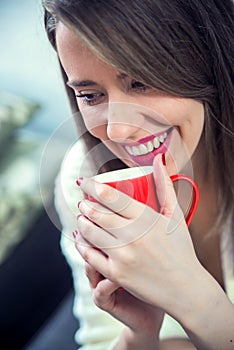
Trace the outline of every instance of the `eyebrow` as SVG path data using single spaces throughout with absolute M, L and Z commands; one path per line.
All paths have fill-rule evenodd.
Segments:
M 121 72 L 117 74 L 117 78 L 121 79 L 122 80 L 127 78 L 129 76 L 127 74 L 123 73 L 122 74 Z
M 71 87 L 81 87 L 94 86 L 98 84 L 91 80 L 84 80 L 82 81 L 67 81 L 67 83 L 66 84 Z
M 94 86 L 98 85 L 97 83 L 91 80 L 84 80 L 80 81 L 67 81 L 67 83 L 66 84 L 71 87 L 81 87 Z M 123 73 L 118 73 L 117 76 L 117 78 L 122 80 L 127 78 L 128 76 L 127 74 Z

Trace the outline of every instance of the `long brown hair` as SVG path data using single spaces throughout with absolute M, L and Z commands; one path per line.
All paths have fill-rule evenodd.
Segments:
M 234 75 L 234 4 L 232 0 L 137 0 L 45 0 L 45 24 L 49 39 L 56 50 L 55 32 L 56 28 L 56 22 L 60 20 L 76 32 L 79 37 L 104 60 L 108 62 L 119 70 L 147 85 L 175 96 L 195 99 L 203 103 L 205 110 L 205 120 L 204 135 L 206 147 L 207 167 L 218 182 L 220 189 L 220 217 L 222 223 L 231 214 L 234 222 L 234 93 L 233 89 Z M 74 93 L 67 87 L 72 107 L 74 112 L 78 111 Z M 86 134 L 86 143 L 92 145 L 95 140 L 92 135 Z

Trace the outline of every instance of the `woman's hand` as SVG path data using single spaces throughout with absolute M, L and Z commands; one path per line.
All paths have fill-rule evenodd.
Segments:
M 183 326 L 192 342 L 196 348 L 206 350 L 215 349 L 233 349 L 233 327 L 226 327 L 234 323 L 234 308 L 222 289 L 214 278 L 202 267 L 197 258 L 194 249 L 182 212 L 179 207 L 171 181 L 160 161 L 156 156 L 154 164 L 154 174 L 157 192 L 161 207 L 161 213 L 157 213 L 152 209 L 116 190 L 107 185 L 101 184 L 89 179 L 82 181 L 81 189 L 95 198 L 97 202 L 82 201 L 79 207 L 82 214 L 78 220 L 78 228 L 80 232 L 76 240 L 76 246 L 85 261 L 104 278 L 104 283 L 100 280 L 95 290 L 97 302 L 130 327 L 126 327 L 117 349 L 140 349 L 144 346 L 149 349 L 153 349 L 150 337 L 145 334 L 151 328 L 146 327 L 139 337 L 137 331 L 129 332 L 130 328 L 137 330 L 139 326 L 138 317 L 145 317 L 144 308 L 146 304 L 151 304 L 148 308 L 149 316 L 147 324 L 152 320 L 157 332 L 161 324 L 158 308 L 164 310 L 173 317 Z M 117 290 L 118 286 L 124 287 L 124 291 Z
M 160 309 L 143 302 L 132 295 L 115 283 L 105 278 L 89 264 L 85 261 L 85 270 L 92 292 L 94 301 L 97 306 L 110 314 L 124 324 L 130 330 L 125 330 L 125 333 L 130 334 L 132 339 L 132 342 L 138 345 L 147 344 L 148 341 L 150 346 L 158 342 L 158 336 L 163 320 L 164 312 Z M 91 248 L 90 244 L 79 235 L 77 230 L 74 234 L 76 245 L 78 249 L 81 244 Z M 80 244 L 76 244 L 78 240 Z M 136 349 L 136 345 L 134 345 L 134 349 Z
M 157 213 L 152 209 L 116 190 L 107 185 L 100 184 L 91 179 L 86 179 L 82 181 L 80 186 L 83 191 L 95 198 L 98 202 L 91 202 L 85 199 L 78 205 L 82 215 L 78 218 L 78 227 L 82 240 L 77 239 L 77 248 L 87 263 L 105 277 L 108 288 L 116 286 L 123 286 L 126 291 L 119 291 L 114 294 L 114 298 L 128 292 L 140 300 L 165 310 L 172 315 L 176 312 L 176 306 L 181 304 L 187 292 L 187 288 L 191 281 L 195 272 L 200 266 L 196 257 L 193 246 L 182 212 L 179 208 L 173 186 L 164 166 L 162 165 L 160 155 L 154 161 L 154 174 L 158 198 L 161 206 L 161 214 Z M 88 241 L 88 246 L 83 242 Z
M 120 321 L 125 325 L 130 328 L 131 331 L 136 334 L 138 338 L 149 339 L 152 343 L 152 339 L 157 339 L 157 334 L 158 334 L 162 323 L 164 312 L 161 310 L 148 304 L 143 302 L 132 295 L 115 283 L 105 278 L 90 265 L 86 262 L 85 265 L 86 272 L 93 294 L 93 298 L 96 305 L 100 308 L 106 311 Z

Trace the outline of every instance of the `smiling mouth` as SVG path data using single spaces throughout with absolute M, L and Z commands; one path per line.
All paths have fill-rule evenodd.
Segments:
M 143 143 L 140 143 L 139 145 L 129 146 L 124 146 L 127 152 L 132 156 L 139 156 L 146 155 L 150 153 L 155 150 L 159 149 L 163 143 L 164 143 L 167 138 L 169 134 L 172 129 L 167 130 L 169 131 L 165 131 L 158 135 L 152 138 L 153 139 Z

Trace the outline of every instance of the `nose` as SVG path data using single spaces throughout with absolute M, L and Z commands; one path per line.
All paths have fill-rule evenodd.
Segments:
M 108 108 L 107 127 L 107 135 L 109 139 L 113 141 L 118 142 L 129 140 L 135 140 L 135 135 L 141 128 L 144 122 L 144 115 L 140 114 L 135 105 L 123 103 L 111 103 Z

